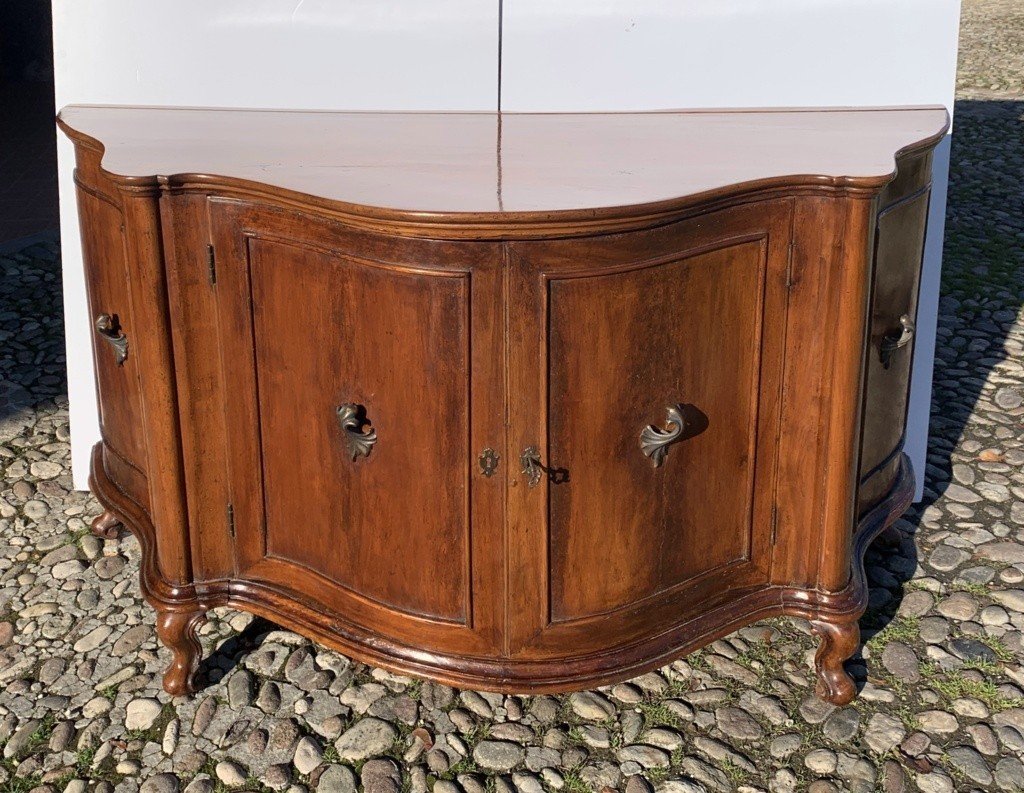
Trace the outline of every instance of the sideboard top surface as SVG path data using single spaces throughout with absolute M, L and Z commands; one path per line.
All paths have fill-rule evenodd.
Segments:
M 315 112 L 97 106 L 67 106 L 60 112 L 59 122 L 80 144 L 103 150 L 102 166 L 109 174 L 133 183 L 243 182 L 269 186 L 348 206 L 413 215 L 474 214 L 508 219 L 515 215 L 588 212 L 654 206 L 747 185 L 779 184 L 878 189 L 892 177 L 897 152 L 931 145 L 948 127 L 948 115 L 943 107 L 880 109 L 677 111 L 637 113 L 541 114 Z

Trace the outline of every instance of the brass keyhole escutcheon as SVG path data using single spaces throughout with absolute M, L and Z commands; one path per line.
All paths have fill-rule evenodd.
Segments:
M 481 472 L 485 477 L 489 477 L 493 476 L 497 469 L 500 457 L 492 448 L 488 447 L 483 450 L 479 455 L 478 460 Z

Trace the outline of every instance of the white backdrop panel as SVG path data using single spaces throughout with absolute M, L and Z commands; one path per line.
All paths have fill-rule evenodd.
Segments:
M 958 0 L 559 0 L 504 0 L 502 59 L 502 109 L 508 111 L 577 111 L 720 107 L 774 107 L 951 104 L 954 85 L 959 12 Z

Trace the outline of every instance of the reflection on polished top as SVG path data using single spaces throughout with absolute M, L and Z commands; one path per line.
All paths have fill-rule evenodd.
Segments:
M 542 213 L 643 205 L 686 197 L 747 182 L 795 177 L 826 184 L 879 185 L 893 173 L 895 152 L 943 134 L 949 122 L 943 107 L 888 109 L 674 111 L 637 113 L 536 114 L 314 112 L 82 106 L 68 106 L 59 114 L 64 125 L 99 142 L 105 149 L 102 166 L 113 175 L 132 177 L 203 175 L 254 182 L 348 204 L 415 213 Z

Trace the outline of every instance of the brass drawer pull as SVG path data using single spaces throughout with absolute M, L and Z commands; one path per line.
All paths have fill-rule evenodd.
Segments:
M 899 349 L 909 344 L 913 339 L 915 332 L 915 324 L 908 314 L 904 314 L 899 318 L 900 326 L 899 330 L 885 335 L 881 340 L 879 354 L 881 362 L 884 368 L 889 369 L 893 354 Z
M 682 413 L 684 406 L 677 404 L 666 407 L 666 429 L 661 429 L 648 424 L 640 433 L 640 447 L 643 454 L 650 458 L 654 468 L 660 467 L 664 461 L 668 451 L 668 446 L 682 439 L 683 433 L 687 425 Z
M 128 354 L 128 340 L 121 328 L 117 316 L 103 313 L 96 318 L 94 325 L 96 331 L 100 337 L 110 344 L 114 352 L 114 358 L 116 365 L 120 366 L 124 364 Z
M 341 404 L 337 409 L 337 417 L 342 429 L 347 451 L 353 462 L 360 456 L 368 456 L 377 439 L 376 430 L 371 428 L 364 432 L 362 428 L 367 423 L 363 406 L 352 403 Z

